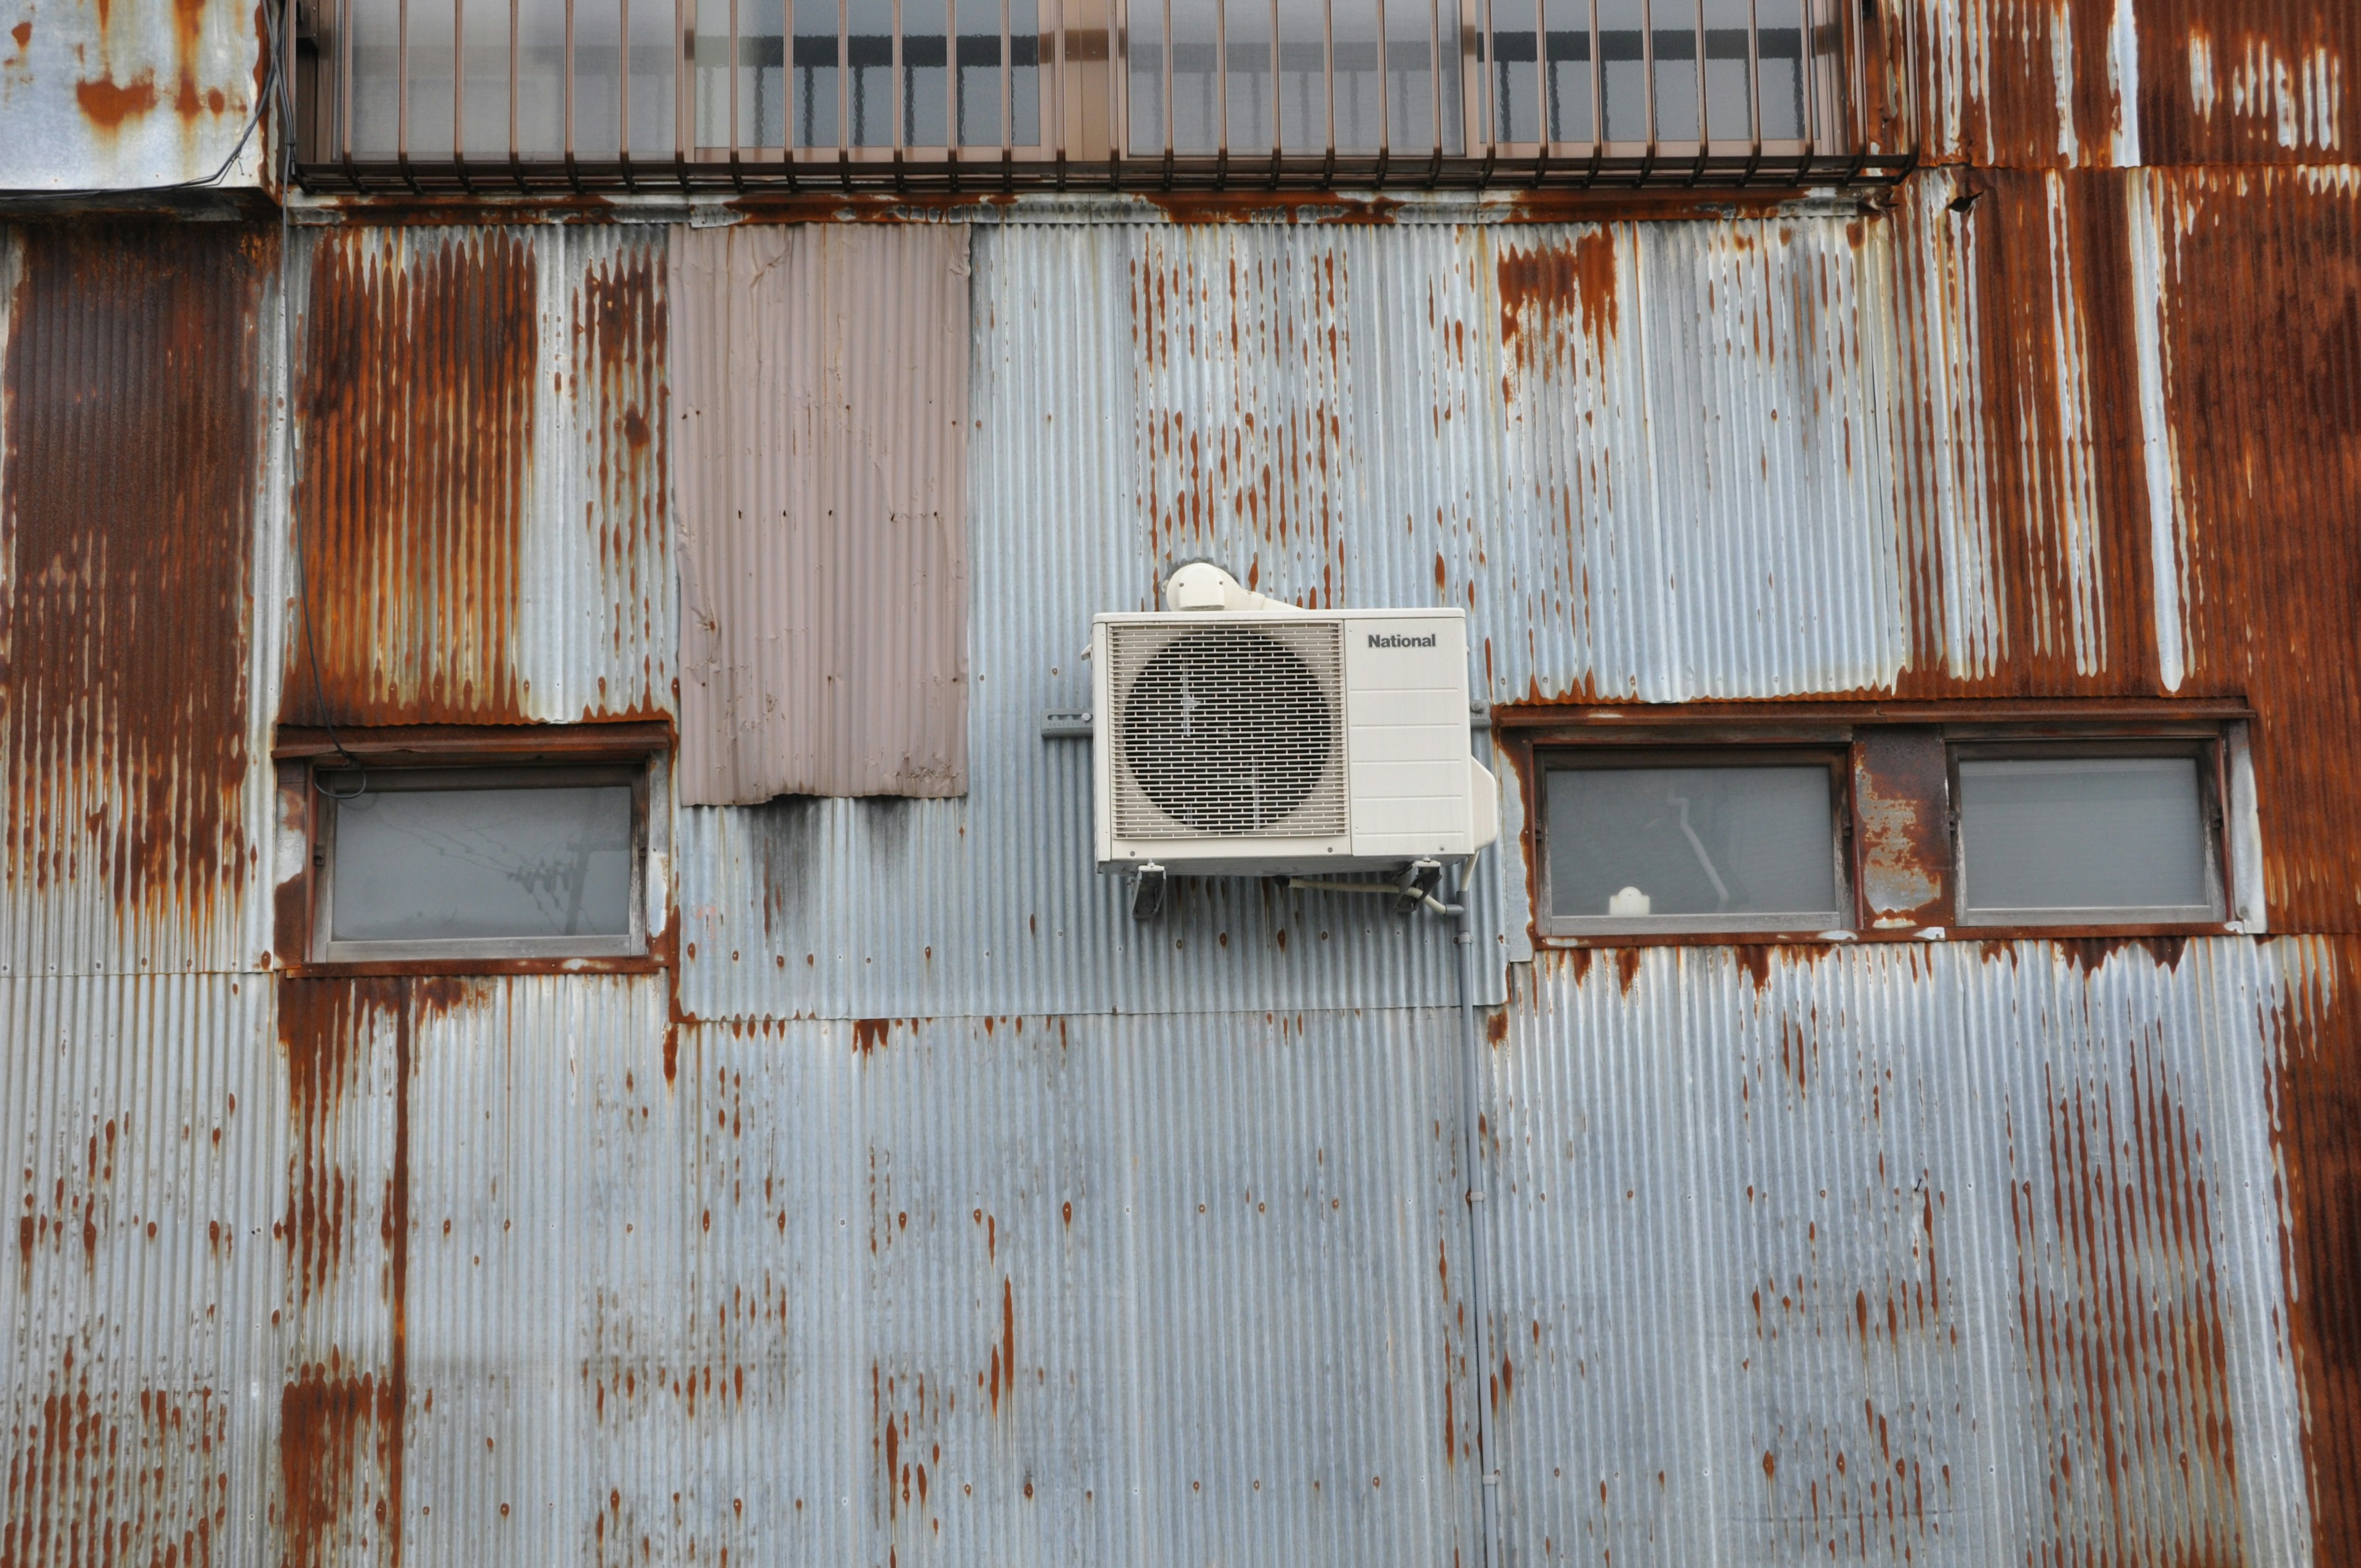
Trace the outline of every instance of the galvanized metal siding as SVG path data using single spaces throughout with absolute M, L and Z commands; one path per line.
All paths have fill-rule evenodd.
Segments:
M 686 804 L 756 804 L 782 795 L 957 796 L 967 790 L 969 554 L 966 528 L 970 311 L 968 230 L 962 225 L 890 227 L 825 225 L 675 230 L 670 258 L 684 316 L 679 345 L 684 701 L 679 787 Z
M 268 692 L 275 642 L 254 611 L 274 576 L 269 391 L 277 376 L 274 230 L 132 224 L 0 230 L 0 976 L 235 970 L 257 965 L 269 941 L 256 857 L 269 841 Z
M 230 162 L 257 107 L 267 62 L 260 9 L 234 0 L 175 0 L 175 4 L 69 5 L 16 0 L 0 14 L 0 192 L 119 192 L 203 180 L 223 171 L 222 188 L 252 190 L 266 181 L 267 137 L 258 127 L 235 162 Z
M 14 1244 L 0 1302 L 0 1558 L 15 1563 L 253 1561 L 258 1554 L 275 1409 L 258 1392 L 276 1378 L 280 1255 L 273 1227 L 286 1146 L 283 1084 L 270 1048 L 269 982 L 226 976 L 89 976 L 0 980 L 0 1106 L 5 1106 L 6 1196 Z
M 2105 953 L 2043 943 L 1773 953 L 1747 963 L 1727 949 L 1658 949 L 1590 962 L 1543 959 L 1509 1011 L 1491 1087 L 1500 1268 L 1494 1377 L 1514 1553 L 1668 1562 L 1990 1561 L 2310 1562 L 2304 1411 L 2283 1299 L 2281 1187 L 2272 1132 L 2282 998 L 2319 960 L 2308 947 L 2213 940 L 2154 956 L 2134 944 Z
M 294 514 L 305 559 L 325 717 L 340 723 L 566 721 L 662 716 L 673 708 L 667 297 L 661 236 L 630 229 L 396 228 L 308 230 L 295 255 Z M 281 719 L 313 724 L 323 717 L 291 584 Z

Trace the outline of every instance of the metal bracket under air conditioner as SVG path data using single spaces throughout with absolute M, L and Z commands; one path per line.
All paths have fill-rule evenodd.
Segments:
M 1165 868 L 1161 864 L 1150 862 L 1137 867 L 1129 880 L 1130 911 L 1135 921 L 1145 923 L 1158 919 L 1163 912 L 1167 880 Z
M 1411 862 L 1397 880 L 1398 890 L 1393 902 L 1393 913 L 1405 916 L 1416 911 L 1422 905 L 1433 901 L 1441 881 L 1442 862 L 1430 859 L 1422 859 Z

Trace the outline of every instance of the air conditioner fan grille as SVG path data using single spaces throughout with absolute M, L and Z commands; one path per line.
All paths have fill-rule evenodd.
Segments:
M 1144 839 L 1240 837 L 1330 837 L 1347 831 L 1340 629 L 1335 622 L 1307 621 L 1248 626 L 1117 625 L 1110 629 L 1115 829 L 1118 838 Z

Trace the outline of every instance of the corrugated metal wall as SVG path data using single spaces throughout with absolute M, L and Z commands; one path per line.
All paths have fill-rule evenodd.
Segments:
M 812 226 L 675 230 L 670 258 L 682 314 L 679 421 L 683 694 L 680 795 L 689 805 L 757 804 L 783 795 L 957 796 L 967 790 L 969 559 L 966 509 L 971 286 L 965 226 Z
M 2121 110 L 2008 83 L 2055 59 L 2136 60 L 2139 155 L 2321 159 L 2235 104 L 2182 119 L 2183 35 L 2045 5 L 1950 18 L 1964 60 L 1932 96 L 1960 159 L 1861 209 L 1569 225 L 1175 225 L 1016 208 L 976 226 L 968 282 L 969 782 L 960 799 L 785 799 L 674 812 L 678 965 L 659 976 L 288 980 L 267 973 L 270 722 L 320 717 L 298 630 L 288 514 L 311 551 L 326 711 L 348 723 L 663 718 L 676 710 L 672 235 L 628 225 L 305 227 L 287 253 L 292 353 L 279 337 L 278 235 L 239 227 L 11 229 L 0 244 L 0 1095 L 18 1273 L 0 1297 L 0 1561 L 119 1560 L 609 1562 L 1477 1562 L 1476 1411 L 1493 1410 L 1509 1562 L 2338 1563 L 2361 1549 L 2356 1014 L 2361 837 L 2352 817 L 2361 563 L 2337 529 L 2361 499 L 2361 282 L 2349 169 L 2132 169 Z M 1086 748 L 1038 736 L 1042 710 L 1082 706 L 1088 615 L 1148 606 L 1163 569 L 1200 554 L 1303 603 L 1466 606 L 1492 699 L 2224 695 L 2251 701 L 2269 920 L 2284 938 L 1531 956 L 1516 816 L 1482 882 L 1487 1365 L 1475 1364 L 1449 943 L 1440 926 L 1244 880 L 1182 887 L 1164 924 L 1138 928 L 1088 864 Z M 2223 59 L 2349 51 L 2343 16 L 2290 8 L 2192 18 Z
M 306 641 L 291 575 L 281 720 L 292 723 L 473 723 L 650 718 L 670 714 L 675 702 L 666 274 L 660 230 L 394 227 L 301 231 L 294 257 L 293 503 L 316 619 Z

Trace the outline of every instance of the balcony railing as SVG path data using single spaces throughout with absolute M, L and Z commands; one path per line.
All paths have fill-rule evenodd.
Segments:
M 1200 189 L 1826 183 L 1891 175 L 1908 165 L 1893 26 L 1854 0 L 286 0 L 295 11 L 302 178 L 313 190 L 502 191 L 783 189 Z

